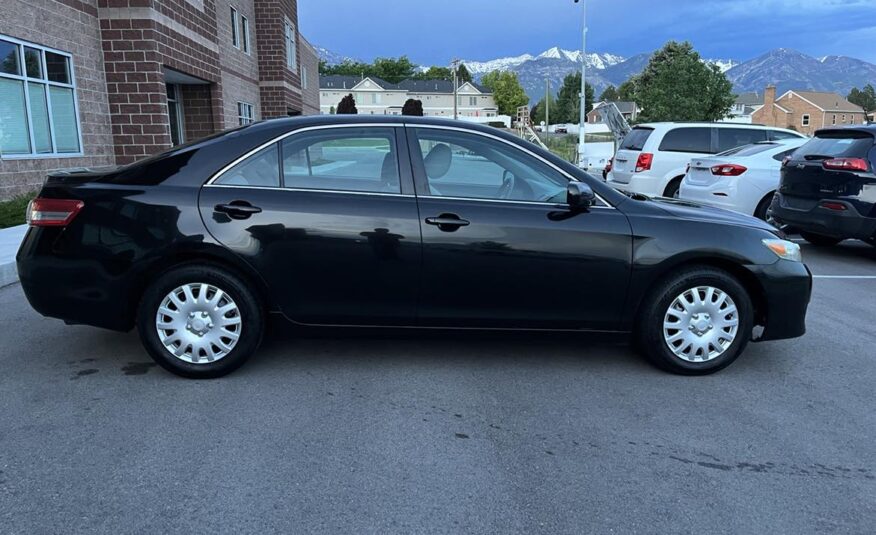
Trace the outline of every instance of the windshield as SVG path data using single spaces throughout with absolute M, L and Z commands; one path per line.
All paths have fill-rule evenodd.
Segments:
M 820 134 L 802 146 L 794 155 L 798 158 L 815 157 L 815 159 L 821 159 L 841 157 L 866 157 L 874 142 L 874 138 L 867 134 L 855 132 L 829 132 Z

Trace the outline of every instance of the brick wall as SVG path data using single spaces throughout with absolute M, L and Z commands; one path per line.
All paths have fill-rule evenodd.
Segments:
M 194 140 L 211 134 L 217 131 L 213 117 L 213 101 L 211 87 L 207 85 L 181 85 L 182 106 L 186 140 Z
M 302 98 L 300 86 L 300 75 L 297 67 L 294 71 L 287 66 L 284 25 L 287 20 L 292 23 L 298 33 L 297 6 L 296 0 L 254 0 L 258 41 L 259 81 L 261 89 L 261 112 L 263 118 L 277 117 L 302 113 Z M 296 66 L 300 67 L 300 46 L 296 48 L 298 56 Z
M 219 0 L 217 4 L 218 20 L 218 39 L 220 54 L 221 79 L 224 97 L 222 111 L 226 128 L 238 126 L 238 102 L 244 102 L 253 105 L 255 120 L 262 117 L 260 104 L 258 46 L 255 5 L 253 0 Z M 250 53 L 244 52 L 243 47 L 237 48 L 233 47 L 230 10 L 232 6 L 238 11 L 239 16 L 247 18 L 250 32 Z
M 114 163 L 110 123 L 97 14 L 96 0 L 3 0 L 2 16 L 0 16 L 0 34 L 54 48 L 72 54 L 84 157 L 16 159 L 0 159 L 0 201 L 18 194 L 31 192 L 40 186 L 48 172 L 69 167 L 110 165 Z
M 318 54 L 314 47 L 305 39 L 299 36 L 301 69 L 300 74 L 301 79 L 302 101 L 303 114 L 308 115 L 320 114 L 319 66 L 319 59 Z M 305 79 L 305 68 L 306 74 L 307 87 L 304 87 Z

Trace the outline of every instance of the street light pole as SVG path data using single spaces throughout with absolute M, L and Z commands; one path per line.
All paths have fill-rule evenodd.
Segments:
M 550 105 L 550 79 L 546 77 L 545 82 L 545 138 L 548 138 L 550 123 L 549 119 Z
M 579 166 L 586 166 L 586 134 L 585 130 L 586 120 L 586 41 L 587 33 L 586 10 L 586 0 L 582 0 L 582 55 L 580 99 L 579 157 L 578 158 Z M 580 0 L 575 0 L 576 3 Z
M 455 58 L 452 62 L 453 70 L 453 115 L 454 120 L 458 119 L 458 67 L 460 60 Z

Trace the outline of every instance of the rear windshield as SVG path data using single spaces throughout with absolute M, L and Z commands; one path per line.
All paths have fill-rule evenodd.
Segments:
M 624 138 L 619 149 L 628 150 L 639 151 L 643 150 L 645 144 L 652 133 L 654 129 L 646 128 L 633 128 Z
M 866 158 L 874 143 L 874 137 L 862 132 L 830 132 L 819 134 L 801 147 L 795 154 L 795 158 L 818 157 L 851 157 Z
M 660 145 L 659 150 L 669 152 L 679 152 L 711 154 L 711 128 L 707 127 L 686 127 L 684 128 L 677 128 L 668 132 L 664 137 Z
M 747 145 L 728 150 L 719 154 L 719 156 L 727 156 L 734 155 L 742 157 L 743 156 L 750 156 L 758 154 L 777 147 L 778 145 L 774 143 L 759 143 L 757 144 Z
M 717 135 L 718 151 L 723 152 L 738 147 L 760 142 L 767 140 L 767 131 L 762 129 L 742 128 L 717 128 Z

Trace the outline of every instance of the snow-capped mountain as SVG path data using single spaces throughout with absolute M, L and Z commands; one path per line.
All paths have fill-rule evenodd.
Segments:
M 853 87 L 862 87 L 867 84 L 876 82 L 876 65 L 860 60 L 843 56 L 826 56 L 819 59 L 791 49 L 780 48 L 743 63 L 731 69 L 726 73 L 737 91 L 762 91 L 768 84 L 775 84 L 780 94 L 790 89 L 809 89 L 819 91 L 835 91 L 845 96 Z
M 566 50 L 559 47 L 552 47 L 537 55 L 525 54 L 517 56 L 500 58 L 487 61 L 476 61 L 462 60 L 472 74 L 478 75 L 487 73 L 496 70 L 515 70 L 525 63 L 536 60 L 545 59 L 557 60 L 580 64 L 582 55 L 580 50 Z M 585 62 L 589 68 L 601 69 L 623 62 L 625 58 L 617 55 L 600 53 L 589 53 Z
M 313 45 L 320 60 L 325 62 L 329 65 L 337 65 L 346 61 L 359 61 L 355 58 L 339 54 L 324 47 Z
M 725 73 L 732 68 L 740 64 L 740 62 L 736 60 L 732 59 L 704 59 L 703 61 L 708 64 L 712 64 L 718 66 L 721 71 Z

